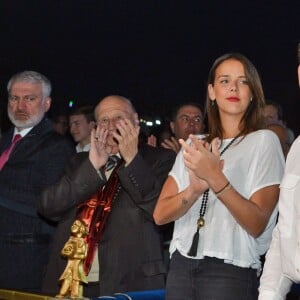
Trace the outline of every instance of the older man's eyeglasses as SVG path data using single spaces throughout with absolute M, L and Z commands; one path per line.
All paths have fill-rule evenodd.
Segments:
M 107 126 L 111 123 L 109 122 L 113 122 L 114 124 L 122 120 L 125 120 L 125 116 L 120 116 L 122 115 L 114 117 L 113 118 L 103 117 L 99 119 L 97 123 L 98 123 L 98 125 L 105 127 L 103 126 Z

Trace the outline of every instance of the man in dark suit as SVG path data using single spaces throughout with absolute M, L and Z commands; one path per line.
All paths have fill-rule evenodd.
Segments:
M 36 292 L 40 290 L 42 273 L 48 260 L 49 245 L 54 227 L 37 213 L 37 199 L 41 192 L 46 186 L 54 184 L 62 175 L 65 163 L 74 151 L 73 146 L 52 129 L 52 123 L 44 117 L 51 104 L 51 85 L 48 79 L 41 74 L 33 71 L 24 71 L 13 76 L 8 83 L 8 116 L 14 126 L 4 134 L 0 144 L 0 271 L 0 288 L 30 291 Z M 17 135 L 20 139 L 15 144 L 8 157 L 6 154 L 12 143 L 13 137 Z
M 159 229 L 155 224 L 152 217 L 153 211 L 162 186 L 175 159 L 175 152 L 161 148 L 155 148 L 145 144 L 138 146 L 139 133 L 138 116 L 129 100 L 120 96 L 108 96 L 99 103 L 95 110 L 95 116 L 97 123 L 97 129 L 92 131 L 91 140 L 91 148 L 89 153 L 78 153 L 70 163 L 65 174 L 57 185 L 47 188 L 43 191 L 39 207 L 40 213 L 51 220 L 59 222 L 52 249 L 52 253 L 44 281 L 43 292 L 49 294 L 56 294 L 58 290 L 58 279 L 65 267 L 66 261 L 59 255 L 64 244 L 68 239 L 71 226 L 75 218 L 83 218 L 89 228 L 90 235 L 88 239 L 91 260 L 86 259 L 85 263 L 89 284 L 84 289 L 84 295 L 90 297 L 134 290 L 143 290 L 164 288 L 166 268 L 164 263 L 163 254 L 162 237 Z M 111 155 L 118 155 L 122 160 L 112 171 L 104 171 L 103 167 L 107 165 Z M 96 210 L 104 204 L 104 210 Z M 97 236 L 93 244 L 93 232 Z M 99 190 L 96 196 L 90 196 Z M 93 248 L 96 253 L 93 258 Z

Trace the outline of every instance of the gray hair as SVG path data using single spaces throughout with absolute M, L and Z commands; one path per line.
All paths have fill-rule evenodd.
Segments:
M 11 88 L 14 83 L 19 82 L 24 82 L 36 84 L 40 84 L 42 85 L 43 95 L 43 99 L 44 99 L 50 96 L 52 88 L 51 83 L 47 77 L 42 74 L 35 71 L 24 71 L 16 74 L 11 77 L 7 85 L 7 90 L 9 94 Z

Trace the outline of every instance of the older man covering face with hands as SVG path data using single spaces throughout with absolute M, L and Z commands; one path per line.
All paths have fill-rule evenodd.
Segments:
M 84 264 L 89 283 L 84 289 L 84 296 L 90 297 L 134 290 L 143 290 L 163 288 L 166 270 L 163 259 L 163 251 L 161 235 L 159 229 L 154 223 L 152 216 L 155 205 L 163 183 L 175 159 L 175 153 L 169 150 L 160 148 L 154 148 L 147 145 L 139 145 L 139 133 L 138 116 L 129 100 L 120 96 L 109 96 L 100 101 L 95 110 L 95 116 L 97 123 L 97 128 L 92 131 L 91 142 L 91 148 L 89 153 L 79 153 L 71 160 L 66 172 L 57 184 L 45 190 L 40 200 L 40 213 L 51 220 L 59 221 L 58 229 L 53 246 L 52 254 L 44 281 L 44 292 L 48 294 L 56 294 L 58 290 L 57 280 L 66 263 L 59 255 L 60 250 L 68 237 L 69 229 L 75 218 L 80 218 L 86 222 L 89 228 L 89 252 Z M 120 159 L 116 166 L 109 170 L 108 165 L 112 157 L 116 156 Z

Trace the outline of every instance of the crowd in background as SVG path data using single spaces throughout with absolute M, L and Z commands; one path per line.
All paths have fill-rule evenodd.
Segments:
M 166 288 L 166 300 L 201 299 L 280 299 L 288 293 L 294 279 L 285 281 L 273 275 L 274 287 L 269 287 L 270 260 L 275 258 L 273 249 L 278 245 L 273 241 L 264 272 L 264 257 L 271 244 L 273 228 L 277 233 L 278 199 L 283 199 L 279 204 L 279 220 L 283 220 L 280 203 L 284 203 L 284 183 L 280 182 L 289 173 L 284 173 L 285 163 L 291 168 L 290 160 L 295 159 L 295 150 L 292 145 L 296 136 L 286 121 L 282 107 L 277 103 L 265 100 L 262 84 L 255 65 L 240 53 L 228 53 L 216 59 L 209 72 L 205 106 L 184 99 L 181 104 L 172 107 L 169 116 L 162 116 L 165 121 L 163 126 L 145 130 L 131 101 L 123 96 L 111 95 L 99 100 L 96 106 L 86 105 L 74 108 L 67 113 L 58 112 L 47 115 L 52 104 L 51 83 L 47 77 L 35 71 L 26 71 L 15 74 L 7 83 L 9 129 L 0 135 L 0 255 L 1 259 L 0 288 L 13 289 L 55 295 L 59 298 L 106 295 L 120 292 Z M 71 231 L 81 244 L 73 245 L 70 237 L 71 254 L 61 252 Z M 88 245 L 77 265 L 72 263 L 76 256 L 83 241 Z M 263 272 L 262 281 L 259 289 L 259 275 Z M 283 229 L 286 221 L 278 221 Z M 84 223 L 76 224 L 77 218 Z M 28 269 L 27 262 L 32 261 Z

